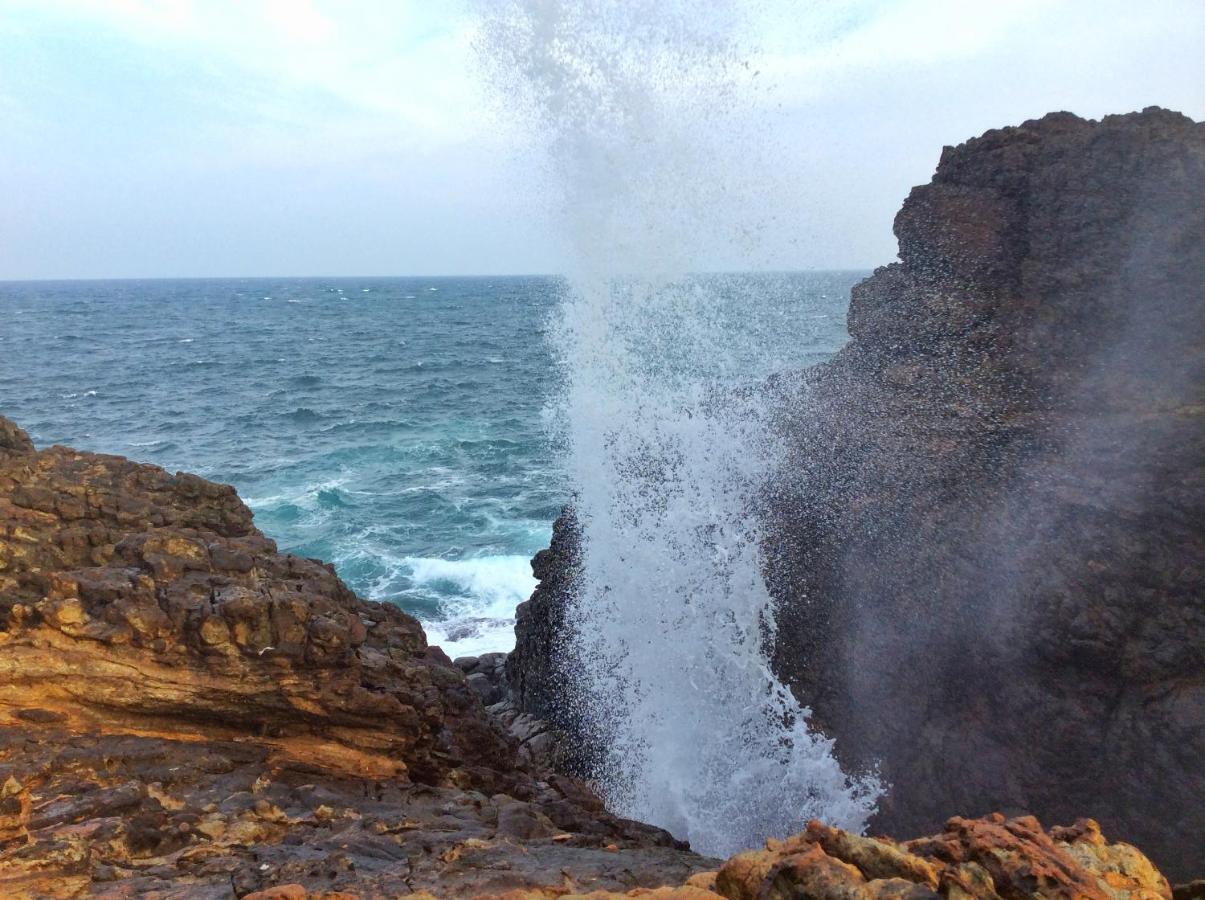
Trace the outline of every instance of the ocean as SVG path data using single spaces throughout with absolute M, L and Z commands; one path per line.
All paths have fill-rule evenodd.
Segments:
M 564 389 L 560 358 L 548 335 L 563 282 L 549 277 L 419 277 L 0 282 L 0 412 L 27 429 L 38 446 L 58 443 L 131 458 L 233 484 L 254 512 L 257 525 L 285 551 L 329 561 L 360 596 L 399 604 L 422 621 L 430 639 L 453 657 L 512 649 L 514 609 L 535 587 L 528 560 L 549 540 L 552 520 L 574 491 L 561 460 L 562 426 L 555 409 Z M 709 325 L 723 335 L 724 365 L 654 341 L 640 352 L 656 353 L 661 364 L 753 383 L 776 371 L 809 366 L 828 358 L 844 344 L 849 289 L 865 272 L 696 276 L 714 299 Z

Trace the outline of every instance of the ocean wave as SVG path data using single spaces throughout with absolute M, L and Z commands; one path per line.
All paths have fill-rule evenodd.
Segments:
M 438 587 L 455 591 L 474 601 L 473 612 L 486 616 L 512 617 L 516 606 L 530 595 L 536 583 L 531 571 L 529 557 L 522 555 L 502 555 L 453 560 L 438 558 L 408 557 L 403 560 L 410 570 L 412 580 L 416 586 Z
M 312 510 L 322 506 L 323 495 L 341 488 L 346 482 L 347 478 L 338 478 L 307 485 L 299 490 L 261 497 L 243 496 L 243 502 L 254 511 L 270 512 L 278 508 L 290 507 Z
M 408 557 L 404 560 L 415 588 L 441 594 L 441 618 L 424 623 L 431 643 L 441 646 L 450 656 L 477 655 L 486 652 L 507 652 L 514 647 L 514 618 L 516 606 L 528 598 L 537 584 L 526 555 L 500 555 L 451 560 L 442 558 Z
M 297 422 L 315 422 L 325 418 L 321 413 L 309 407 L 302 406 L 284 414 L 284 418 Z
M 463 656 L 479 656 L 486 653 L 509 652 L 514 648 L 514 617 L 504 619 L 465 619 L 442 622 L 424 622 L 424 628 L 430 645 L 439 647 L 452 658 Z

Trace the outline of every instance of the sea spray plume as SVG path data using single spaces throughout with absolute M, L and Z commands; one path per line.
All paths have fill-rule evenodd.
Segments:
M 764 402 L 757 392 L 728 389 L 742 374 L 714 308 L 721 291 L 729 302 L 757 303 L 740 278 L 691 277 L 685 273 L 724 253 L 755 262 L 758 235 L 767 225 L 747 158 L 758 141 L 743 133 L 741 107 L 757 72 L 740 51 L 742 23 L 735 6 L 698 2 L 556 2 L 533 0 L 491 8 L 481 39 L 496 84 L 545 144 L 550 189 L 573 260 L 553 335 L 563 371 L 566 463 L 575 488 L 581 559 L 570 639 L 573 677 L 564 689 L 577 705 L 584 735 L 602 754 L 593 772 L 613 810 L 668 828 L 706 853 L 725 854 L 798 829 L 813 816 L 853 830 L 863 828 L 880 788 L 874 779 L 850 780 L 833 758 L 829 741 L 807 730 L 807 713 L 771 673 L 765 652 L 775 627 L 762 572 L 755 506 L 776 455 Z

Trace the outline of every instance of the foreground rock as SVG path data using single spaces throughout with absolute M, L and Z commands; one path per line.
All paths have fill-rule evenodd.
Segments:
M 0 697 L 0 897 L 298 898 L 648 896 L 685 898 L 1014 897 L 1167 898 L 1163 878 L 1134 847 L 1107 844 L 1092 822 L 1044 833 L 1034 820 L 952 820 L 943 834 L 905 844 L 865 839 L 813 823 L 806 833 L 721 863 L 697 856 L 657 829 L 614 818 L 582 782 L 545 772 L 535 734 L 506 735 L 537 727 L 501 699 L 490 718 L 481 703 L 498 696 L 504 661 L 497 655 L 451 661 L 426 644 L 417 623 L 393 607 L 359 601 L 323 564 L 279 554 L 252 526 L 250 515 L 230 488 L 118 459 L 54 447 L 39 454 L 21 431 L 0 417 L 0 669 L 7 688 Z
M 606 898 L 641 896 L 677 900 L 788 900 L 935 900 L 942 897 L 966 900 L 1027 900 L 1059 897 L 1080 900 L 1169 900 L 1174 896 L 1166 880 L 1142 854 L 1127 844 L 1109 844 L 1091 819 L 1045 832 L 1035 819 L 994 816 L 981 819 L 951 819 L 941 834 L 901 843 L 882 838 L 864 838 L 812 821 L 806 831 L 782 841 L 770 840 L 765 849 L 735 855 L 714 872 L 697 873 L 679 885 L 617 893 L 562 894 L 549 889 L 506 892 L 505 900 L 535 900 L 552 896 Z M 257 896 L 256 900 L 313 896 L 286 889 Z
M 499 654 L 450 662 L 400 609 L 357 599 L 325 565 L 276 553 L 231 488 L 123 460 L 56 447 L 37 453 L 23 432 L 0 417 L 0 733 L 0 897 L 371 897 L 407 895 L 545 897 L 647 888 L 671 897 L 854 896 L 1000 896 L 1167 897 L 1166 883 L 1137 850 L 1105 843 L 1092 823 L 1044 834 L 1034 821 L 952 821 L 943 835 L 903 845 L 863 839 L 813 823 L 807 833 L 723 864 L 692 854 L 662 831 L 610 816 L 585 784 L 544 771 L 537 734 L 506 735 L 538 727 L 499 697 L 504 661 Z M 481 700 L 498 700 L 488 717 Z
M 1138 844 L 1178 879 L 1205 872 L 1205 573 L 1205 126 L 1161 109 L 1091 122 L 1063 113 L 988 134 L 944 152 L 932 183 L 914 190 L 894 222 L 902 261 L 879 270 L 852 292 L 849 345 L 825 366 L 774 382 L 786 455 L 767 503 L 766 575 L 777 602 L 776 671 L 811 709 L 849 771 L 875 765 L 890 788 L 872 828 L 903 834 L 936 830 L 951 810 L 1030 812 L 1052 822 L 1096 817 L 1109 833 Z M 572 711 L 558 704 L 565 616 L 576 567 L 573 522 L 564 518 L 536 566 L 541 586 L 521 611 L 508 677 L 523 708 L 573 731 Z
M 951 819 L 941 834 L 905 842 L 859 837 L 813 821 L 805 832 L 783 841 L 769 841 L 766 850 L 736 855 L 718 871 L 714 891 L 732 900 L 803 897 L 819 900 L 890 898 L 1007 898 L 1058 897 L 1104 900 L 1172 897 L 1168 883 L 1143 855 L 1127 844 L 1108 844 L 1094 820 L 1081 820 L 1071 827 L 1045 830 L 1031 817 L 1009 819 L 997 814 L 983 819 Z
M 121 459 L 55 447 L 38 453 L 22 431 L 0 417 L 0 713 L 0 897 L 131 896 L 229 897 L 292 882 L 314 891 L 352 889 L 371 897 L 428 889 L 449 897 L 522 889 L 619 889 L 679 882 L 710 864 L 659 830 L 610 816 L 587 786 L 520 761 L 517 744 L 485 710 L 472 682 L 436 648 L 428 648 L 419 624 L 392 605 L 362 602 L 323 564 L 282 554 L 253 527 L 250 513 L 231 488 Z

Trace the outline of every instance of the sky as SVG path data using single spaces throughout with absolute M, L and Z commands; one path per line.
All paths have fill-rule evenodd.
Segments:
M 532 194 L 531 136 L 507 117 L 486 85 L 476 48 L 483 2 L 382 0 L 0 0 L 0 279 L 71 278 L 550 273 L 563 270 L 565 246 Z M 1160 104 L 1205 119 L 1205 2 L 1201 0 L 825 0 L 749 0 L 772 135 L 774 173 L 792 175 L 776 199 L 783 237 L 759 256 L 759 264 L 784 269 L 869 268 L 895 258 L 891 220 L 910 187 L 930 179 L 942 146 L 1063 108 L 1091 118 Z

